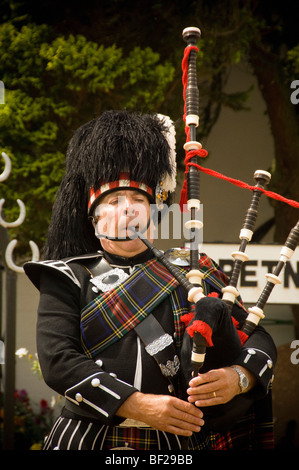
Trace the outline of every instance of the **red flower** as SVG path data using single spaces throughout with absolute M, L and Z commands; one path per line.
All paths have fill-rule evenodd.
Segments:
M 40 404 L 40 411 L 41 415 L 45 415 L 50 409 L 50 408 L 47 401 L 45 399 L 41 399 Z

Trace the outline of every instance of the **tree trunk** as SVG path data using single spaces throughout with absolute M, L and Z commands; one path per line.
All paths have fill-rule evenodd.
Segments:
M 299 121 L 297 116 L 295 107 L 290 100 L 291 91 L 290 86 L 285 77 L 281 63 L 276 55 L 260 47 L 254 46 L 251 50 L 250 57 L 253 68 L 258 80 L 260 90 L 265 101 L 273 138 L 275 151 L 271 182 L 268 188 L 287 198 L 299 201 Z M 270 201 L 274 208 L 275 218 L 275 228 L 274 241 L 284 245 L 287 236 L 292 227 L 298 222 L 298 210 L 285 203 L 272 200 Z M 295 305 L 292 308 L 294 321 L 295 337 L 299 339 L 299 306 Z

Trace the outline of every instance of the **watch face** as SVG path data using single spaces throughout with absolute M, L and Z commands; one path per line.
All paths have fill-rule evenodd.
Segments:
M 246 376 L 243 376 L 241 379 L 241 385 L 243 388 L 247 388 L 248 384 L 248 381 Z
M 239 384 L 241 391 L 241 393 L 245 391 L 247 388 L 249 383 L 247 378 L 245 374 L 238 368 L 236 367 L 232 367 L 235 369 L 239 376 Z

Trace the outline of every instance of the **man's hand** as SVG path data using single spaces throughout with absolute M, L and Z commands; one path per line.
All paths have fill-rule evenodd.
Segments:
M 187 389 L 188 401 L 200 407 L 212 406 L 226 403 L 240 393 L 239 381 L 239 377 L 236 371 L 230 367 L 225 367 L 227 368 L 215 369 L 203 374 L 200 374 L 189 381 L 189 388 Z M 248 391 L 255 385 L 255 378 L 250 372 L 243 368 L 242 368 L 249 381 Z
M 195 432 L 199 432 L 204 423 L 202 411 L 192 404 L 174 397 L 165 395 L 144 394 L 140 392 L 134 392 L 123 404 L 119 409 L 117 413 L 121 417 L 136 419 L 144 422 L 154 428 L 163 431 L 182 436 L 190 436 Z

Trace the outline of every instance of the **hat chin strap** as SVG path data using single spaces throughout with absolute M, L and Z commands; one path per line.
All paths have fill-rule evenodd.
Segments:
M 117 242 L 125 241 L 129 241 L 138 238 L 138 236 L 137 235 L 133 237 L 120 237 L 122 238 L 117 237 L 113 237 L 101 234 L 96 234 L 96 237 L 99 239 L 104 239 L 102 238 L 112 241 L 119 241 Z
M 150 225 L 151 221 L 151 216 L 149 216 L 146 226 L 141 230 L 137 230 L 137 226 L 128 227 L 126 231 L 130 230 L 131 231 L 133 236 L 127 237 L 114 237 L 98 233 L 96 227 L 95 231 L 95 234 L 98 239 L 104 238 L 113 241 L 128 241 L 133 240 L 139 238 L 138 233 L 144 234 L 148 229 Z

